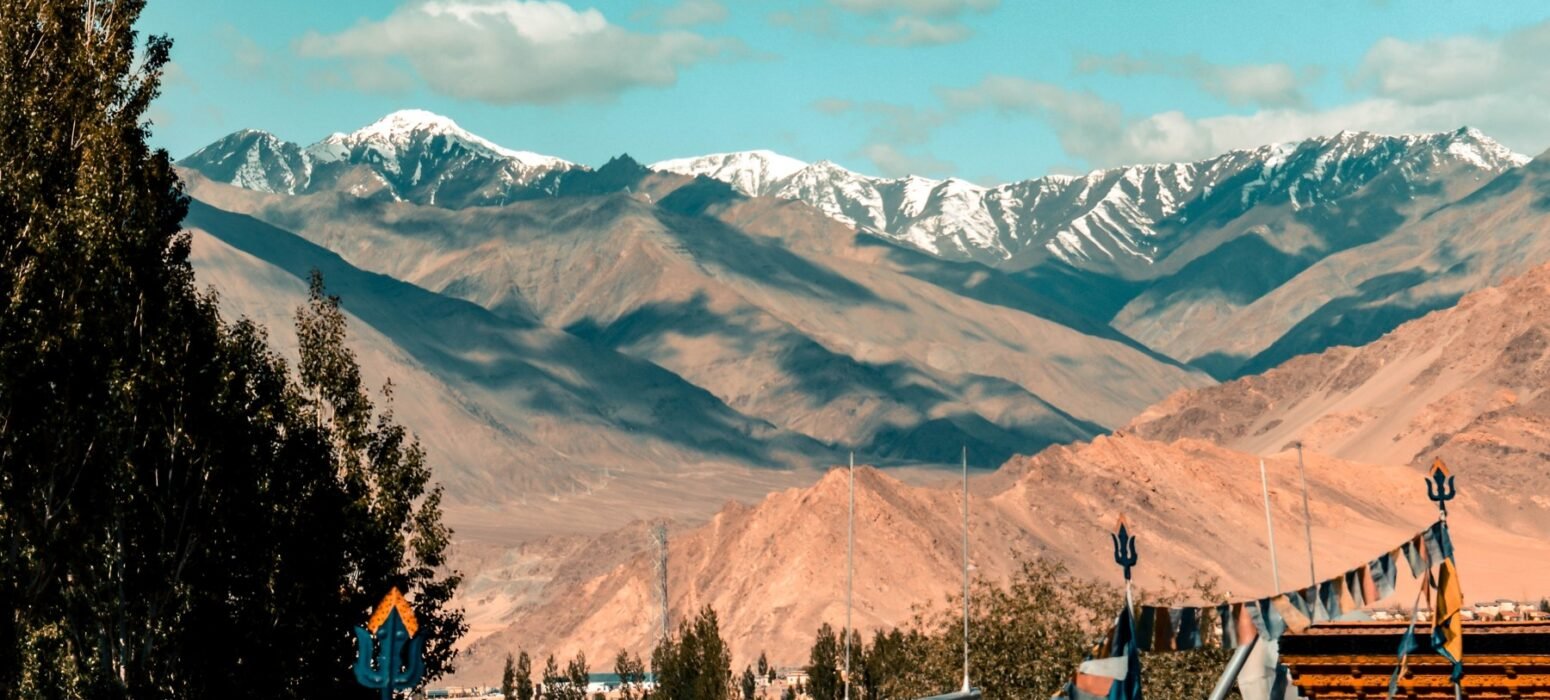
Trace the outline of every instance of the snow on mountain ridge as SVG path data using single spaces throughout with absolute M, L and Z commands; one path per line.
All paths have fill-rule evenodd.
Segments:
M 767 184 L 785 179 L 809 165 L 805 162 L 768 150 L 747 151 L 709 154 L 702 156 L 661 161 L 647 166 L 654 170 L 676 173 L 691 176 L 702 175 L 727 182 L 746 194 L 762 194 Z
M 424 110 L 400 110 L 350 133 L 336 132 L 304 148 L 265 132 L 244 128 L 179 161 L 216 181 L 265 192 L 296 194 L 332 187 L 362 197 L 382 196 L 395 201 L 408 200 L 423 204 L 460 206 L 502 203 L 517 191 L 551 172 L 579 167 L 560 158 L 503 147 L 459 127 L 452 119 Z M 233 165 L 233 158 L 241 158 L 241 165 Z
M 1236 185 L 1239 208 L 1282 198 L 1295 209 L 1349 194 L 1390 167 L 1398 167 L 1407 182 L 1424 180 L 1440 169 L 1459 166 L 1492 176 L 1530 161 L 1470 127 L 1447 132 L 1390 136 L 1346 130 L 1332 136 L 1231 151 L 1202 161 L 1137 165 L 1095 170 L 1083 175 L 1053 175 L 984 188 L 957 179 L 937 180 L 916 176 L 881 178 L 858 174 L 828 161 L 808 164 L 764 150 L 661 161 L 653 169 L 718 178 L 749 196 L 772 196 L 806 202 L 830 217 L 867 232 L 943 257 L 997 264 L 1038 249 L 1067 263 L 1105 267 L 1152 263 L 1160 249 L 1158 225 L 1184 211 L 1189 204 L 1208 198 L 1229 181 Z M 781 162 L 790 173 L 782 178 L 769 164 Z
M 1230 186 L 1234 206 L 1241 212 L 1264 203 L 1283 203 L 1295 210 L 1347 196 L 1391 168 L 1400 174 L 1400 192 L 1458 167 L 1476 173 L 1476 180 L 1529 162 L 1477 130 L 1466 127 L 1449 132 L 1387 136 L 1352 130 L 1301 141 L 1236 150 L 1197 162 L 1145 164 L 1095 170 L 1082 175 L 1054 175 L 985 187 L 954 178 L 940 180 L 917 176 L 886 178 L 863 175 L 826 160 L 809 163 L 768 150 L 739 151 L 659 161 L 651 169 L 725 181 L 743 194 L 801 201 L 858 230 L 942 257 L 1022 268 L 1047 257 L 1106 273 L 1143 268 L 1165 252 L 1167 232 L 1201 214 L 1201 206 Z M 460 128 L 452 119 L 425 110 L 400 110 L 351 133 L 335 133 L 303 149 L 261 131 L 241 130 L 183 161 L 213 179 L 256 190 L 293 194 L 331 186 L 353 194 L 452 206 L 497 204 L 534 195 L 531 189 L 547 172 L 580 167 L 555 157 L 506 148 Z M 370 169 L 364 176 L 347 174 L 358 165 Z
M 380 149 L 388 153 L 436 136 L 446 137 L 450 142 L 459 144 L 473 152 L 487 157 L 513 160 L 527 167 L 557 167 L 573 165 L 567 161 L 556 157 L 506 148 L 461 128 L 453 119 L 425 110 L 407 109 L 394 112 L 350 134 L 335 133 L 319 142 L 325 144 L 340 144 L 351 148 L 363 145 Z

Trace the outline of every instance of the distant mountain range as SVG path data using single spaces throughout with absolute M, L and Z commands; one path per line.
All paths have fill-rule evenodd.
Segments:
M 669 575 L 675 617 L 713 602 L 741 660 L 766 646 L 779 663 L 798 663 L 817 623 L 838 620 L 841 482 L 820 472 L 850 453 L 890 471 L 859 473 L 858 618 L 864 628 L 904 623 L 913 605 L 953 590 L 958 563 L 939 543 L 957 540 L 957 495 L 913 467 L 955 461 L 966 448 L 974 465 L 1003 467 L 973 481 L 974 564 L 984 577 L 1005 577 L 1023 555 L 1052 555 L 1085 576 L 1113 570 L 1098 559 L 1109 518 L 1124 511 L 1150 544 L 1148 586 L 1204 568 L 1237 591 L 1264 591 L 1263 542 L 1242 530 L 1262 514 L 1242 475 L 1268 456 L 1274 511 L 1296 521 L 1290 440 L 1306 441 L 1321 572 L 1353 564 L 1422 527 L 1434 512 L 1415 495 L 1427 456 L 1447 455 L 1472 484 L 1457 506 L 1458 538 L 1489 586 L 1516 591 L 1550 527 L 1538 468 L 1546 456 L 1547 268 L 1494 288 L 1550 259 L 1550 153 L 1528 160 L 1471 129 L 1407 137 L 1348 132 L 1182 164 L 1142 165 L 986 187 L 955 179 L 875 178 L 762 150 L 642 164 L 624 155 L 594 168 L 495 145 L 432 113 L 408 111 L 304 147 L 253 130 L 235 133 L 184 159 L 196 276 L 219 292 L 223 310 L 264 321 L 282 353 L 295 345 L 288 327 L 309 269 L 320 268 L 352 318 L 352 341 L 371 383 L 394 380 L 396 414 L 425 440 L 456 528 L 476 635 L 462 666 L 469 680 L 488 680 L 517 642 L 563 655 L 645 649 L 655 624 L 642 518 L 676 518 Z
M 550 509 L 553 522 L 577 522 L 565 504 L 607 489 L 627 500 L 587 525 L 601 528 L 643 514 L 713 506 L 741 491 L 711 488 L 687 501 L 645 498 L 687 470 L 758 490 L 790 481 L 784 469 L 834 461 L 850 450 L 883 464 L 950 462 L 965 446 L 983 463 L 1100 433 L 1176 390 L 1210 383 L 1205 374 L 1168 359 L 997 270 L 937 259 L 860 233 L 799 202 L 743 196 L 719 181 L 654 171 L 623 157 L 594 169 L 553 162 L 523 190 L 512 184 L 507 204 L 455 206 L 433 183 L 463 182 L 468 168 L 498 172 L 503 151 L 438 119 L 396 114 L 361 131 L 324 141 L 352 145 L 350 158 L 328 161 L 329 180 L 313 154 L 284 170 L 269 154 L 319 152 L 321 145 L 294 150 L 247 131 L 201 151 L 181 164 L 194 204 L 188 224 L 198 231 L 195 271 L 220 291 L 228 311 L 267 319 L 280 341 L 307 269 L 319 266 L 374 343 L 372 377 L 414 376 L 421 389 L 397 394 L 406 422 L 427 436 L 452 498 L 500 504 L 541 492 L 546 500 L 525 506 L 530 514 Z M 263 165 L 238 175 L 215 165 L 251 161 Z M 751 468 L 762 476 L 730 478 L 728 472 Z
M 1434 134 L 1386 136 L 1355 132 L 1234 152 L 1195 163 L 1140 165 L 984 187 L 956 179 L 878 178 L 858 174 L 827 161 L 810 164 L 765 150 L 661 161 L 650 169 L 725 182 L 742 195 L 799 201 L 869 237 L 944 260 L 990 266 L 1084 321 L 1118 330 L 1150 349 L 1223 379 L 1265 369 L 1296 354 L 1369 341 L 1397 323 L 1456 300 L 1457 290 L 1440 295 L 1389 276 L 1363 294 L 1354 318 L 1341 310 L 1353 303 L 1303 288 L 1300 282 L 1346 250 L 1369 254 L 1387 239 L 1529 161 L 1472 128 Z M 197 152 L 181 163 L 214 180 L 264 192 L 297 193 L 333 192 L 454 209 L 627 189 L 631 176 L 609 183 L 594 171 L 561 159 L 502 148 L 430 112 L 401 111 L 350 134 L 336 134 L 305 148 L 257 131 L 241 131 Z M 1429 274 L 1471 277 L 1470 265 L 1456 266 L 1437 239 Z M 1344 278 L 1361 282 L 1372 268 L 1343 270 Z M 1476 288 L 1500 275 L 1467 282 L 1462 289 Z M 1265 300 L 1276 300 L 1277 310 L 1266 314 Z
M 1458 174 L 1487 178 L 1527 162 L 1527 158 L 1514 153 L 1473 129 L 1453 132 L 1416 136 L 1380 136 L 1355 132 L 1240 151 L 1197 162 L 1119 167 L 1076 176 L 1055 175 L 985 188 L 959 179 L 936 180 L 913 176 L 889 179 L 859 175 L 827 161 L 808 164 L 767 151 L 753 151 L 662 161 L 650 168 L 723 180 L 748 196 L 773 196 L 806 202 L 833 218 L 945 259 L 975 261 L 1006 269 L 1030 268 L 1052 258 L 1078 268 L 1130 277 L 1148 277 L 1147 269 L 1183 244 L 1191 221 L 1207 215 L 1240 217 L 1256 206 L 1286 204 L 1296 211 L 1347 197 L 1391 171 L 1413 192 L 1433 181 Z
M 1473 129 L 1411 137 L 1351 133 L 1235 152 L 1195 163 L 1135 166 L 986 187 L 959 180 L 865 177 L 828 162 L 809 164 L 763 150 L 641 164 L 624 155 L 596 168 L 497 145 L 429 112 L 405 111 L 303 148 L 260 131 L 239 131 L 181 160 L 199 202 L 306 241 L 361 272 L 378 273 L 445 298 L 462 300 L 519 327 L 542 327 L 611 356 L 645 362 L 708 394 L 739 420 L 785 436 L 789 457 L 771 460 L 740 447 L 711 461 L 785 463 L 797 455 L 854 450 L 881 461 L 946 461 L 964 444 L 993 460 L 1104 432 L 1173 391 L 1266 369 L 1296 355 L 1374 339 L 1396 326 L 1544 259 L 1541 162 L 1515 154 Z M 510 430 L 507 405 L 473 411 L 495 431 Z M 591 414 L 610 416 L 606 391 Z M 521 439 L 542 446 L 558 438 L 524 434 Z

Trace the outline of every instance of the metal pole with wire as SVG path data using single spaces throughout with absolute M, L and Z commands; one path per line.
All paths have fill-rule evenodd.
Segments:
M 1311 531 L 1311 512 L 1303 455 L 1303 443 L 1299 440 L 1296 444 L 1298 455 L 1299 476 L 1301 488 L 1304 514 L 1305 533 L 1307 546 L 1310 578 L 1310 585 L 1314 591 L 1315 601 L 1319 601 L 1319 589 L 1315 566 L 1314 546 Z M 1315 606 L 1315 613 L 1323 607 L 1321 603 Z
M 962 693 L 968 693 L 971 689 L 970 681 L 969 640 L 969 516 L 968 479 L 966 445 L 962 451 L 963 504 L 962 590 L 963 600 L 963 680 Z
M 1274 591 L 1279 594 L 1281 590 L 1280 585 L 1273 525 L 1268 489 L 1268 483 L 1265 462 L 1263 458 L 1259 462 L 1262 485 L 1262 490 L 1267 528 L 1268 544 Z
M 849 477 L 849 509 L 847 523 L 847 576 L 846 605 L 846 628 L 843 637 L 845 648 L 844 673 L 844 700 L 850 699 L 851 653 L 850 643 L 853 578 L 853 556 L 855 500 L 854 479 L 854 452 L 850 456 L 848 473 Z

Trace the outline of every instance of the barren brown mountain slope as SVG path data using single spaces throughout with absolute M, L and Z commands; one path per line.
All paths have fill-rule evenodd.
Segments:
M 1279 365 L 1298 354 L 1339 344 L 1365 344 L 1401 322 L 1450 305 L 1467 292 L 1492 286 L 1550 260 L 1550 237 L 1545 236 L 1550 204 L 1550 152 L 1501 175 L 1466 196 L 1428 210 L 1413 210 L 1415 203 L 1438 201 L 1424 198 L 1405 205 L 1408 220 L 1380 238 L 1323 257 L 1276 288 L 1228 310 L 1206 313 L 1203 307 L 1190 312 L 1175 328 L 1194 349 L 1174 355 L 1192 361 L 1213 352 L 1218 362 L 1243 361 L 1239 374 L 1258 373 Z M 1160 347 L 1171 352 L 1179 348 L 1165 343 Z M 1365 215 L 1358 208 L 1350 216 Z
M 395 414 L 423 440 L 437 481 L 447 488 L 449 519 L 462 535 L 511 542 L 512 538 L 564 532 L 602 533 L 643 517 L 703 518 L 730 497 L 756 499 L 774 489 L 815 479 L 810 463 L 830 453 L 809 440 L 742 417 L 709 395 L 656 366 L 593 345 L 560 331 L 494 314 L 479 307 L 360 270 L 296 236 L 251 219 L 195 203 L 186 224 L 193 229 L 192 260 L 199 283 L 217 289 L 224 314 L 251 318 L 269 329 L 270 340 L 284 357 L 295 358 L 294 311 L 305 299 L 307 272 L 318 268 L 350 317 L 350 341 L 371 387 L 395 383 Z
M 1426 466 L 1435 455 L 1459 466 L 1481 498 L 1492 499 L 1491 516 L 1502 525 L 1547 532 L 1550 522 L 1545 495 L 1550 489 L 1544 466 L 1550 455 L 1550 341 L 1550 267 L 1544 265 L 1499 286 L 1468 294 L 1457 306 L 1408 322 L 1376 341 L 1360 348 L 1336 347 L 1316 355 L 1298 357 L 1266 373 L 1199 390 L 1181 392 L 1141 414 L 1127 430 L 1152 439 L 1205 438 L 1248 452 L 1278 451 L 1299 438 L 1312 451 L 1361 462 Z
M 856 235 L 803 205 L 736 198 L 723 185 L 657 174 L 644 177 L 635 190 L 459 210 L 360 200 L 340 194 L 275 196 L 209 183 L 190 173 L 191 191 L 203 201 L 251 215 L 336 252 L 353 264 L 514 317 L 533 317 L 612 350 L 659 365 L 713 394 L 736 411 L 824 442 L 890 460 L 946 461 L 964 444 L 999 461 L 1017 452 L 1090 436 L 1124 420 L 1177 388 L 1203 385 L 1209 379 L 1143 349 L 1111 329 L 1078 329 L 1012 303 L 989 303 L 968 292 L 908 274 L 855 243 Z
M 1271 593 L 1256 457 L 1192 439 L 1167 444 L 1119 434 L 1017 460 L 972 482 L 971 558 L 977 576 L 999 581 L 1011 574 L 1020 558 L 1052 557 L 1084 576 L 1116 580 L 1107 533 L 1123 512 L 1140 539 L 1139 584 L 1160 590 L 1198 574 L 1216 576 L 1240 598 Z M 775 493 L 753 507 L 733 502 L 704 525 L 673 533 L 668 579 L 674 621 L 708 604 L 716 607 L 737 664 L 750 662 L 763 650 L 780 664 L 802 663 L 818 624 L 843 622 L 846 483 L 844 470 L 835 470 L 812 487 Z M 506 653 L 517 649 L 609 659 L 621 646 L 646 656 L 657 626 L 652 555 L 639 546 L 645 539 L 638 527 L 619 532 L 625 547 L 599 540 L 574 555 L 589 561 L 507 608 L 509 627 L 474 641 L 461 663 L 460 677 L 471 680 L 493 677 Z M 857 469 L 855 625 L 864 630 L 906 624 L 917 605 L 938 604 L 958 588 L 960 495 L 952 478 L 935 485 L 911 486 L 870 468 Z M 1319 570 L 1324 577 L 1346 570 L 1399 543 L 1436 518 L 1419 479 L 1408 467 L 1363 465 L 1314 455 L 1308 462 Z M 1465 484 L 1454 521 L 1459 548 L 1469 553 L 1470 595 L 1519 594 L 1534 582 L 1519 564 L 1521 557 L 1550 555 L 1550 546 L 1494 527 L 1476 515 L 1483 507 Z M 1302 582 L 1306 574 L 1294 453 L 1280 453 L 1267 458 L 1284 582 Z M 476 585 L 489 594 L 501 586 L 476 576 Z

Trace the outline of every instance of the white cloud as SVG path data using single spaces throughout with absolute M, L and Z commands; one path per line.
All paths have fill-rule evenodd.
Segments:
M 876 101 L 858 102 L 842 98 L 824 98 L 811 103 L 815 110 L 832 117 L 857 116 L 867 124 L 866 142 L 856 153 L 872 162 L 880 174 L 889 177 L 898 177 L 910 174 L 938 176 L 951 173 L 954 168 L 952 163 L 937 158 L 922 150 L 935 130 L 952 119 L 954 115 L 939 109 L 925 109 Z
M 632 32 L 612 24 L 596 9 L 580 11 L 555 0 L 433 0 L 404 5 L 380 21 L 365 21 L 333 35 L 310 33 L 297 41 L 296 50 L 304 57 L 339 61 L 336 78 L 365 91 L 398 90 L 410 74 L 435 93 L 498 104 L 545 103 L 606 99 L 636 87 L 663 87 L 675 84 L 681 70 L 695 64 L 735 55 L 743 49 L 738 42 L 706 38 L 680 29 L 654 34 Z
M 954 17 L 970 12 L 987 12 L 999 6 L 1001 0 L 830 0 L 831 4 L 845 10 L 861 14 L 902 14 L 925 17 Z
M 909 175 L 943 176 L 956 170 L 954 164 L 938 159 L 927 154 L 910 155 L 892 144 L 882 143 L 868 143 L 860 149 L 859 154 L 872 162 L 883 177 L 901 177 Z
M 939 90 L 942 100 L 956 113 L 989 110 L 1034 116 L 1050 124 L 1066 153 L 1096 168 L 1135 163 L 1193 161 L 1228 151 L 1337 133 L 1343 130 L 1362 130 L 1380 133 L 1418 133 L 1448 131 L 1468 124 L 1520 151 L 1539 152 L 1550 140 L 1550 126 L 1542 116 L 1550 111 L 1550 99 L 1520 93 L 1484 95 L 1416 104 L 1385 97 L 1373 97 L 1326 109 L 1285 108 L 1260 110 L 1253 113 L 1192 117 L 1174 110 L 1143 116 L 1130 116 L 1117 104 L 1090 92 L 1073 91 L 1053 84 L 1005 76 L 989 76 L 973 87 Z
M 728 19 L 729 13 L 725 5 L 719 0 L 679 0 L 678 2 L 662 7 L 648 5 L 633 16 L 639 18 L 648 18 L 665 27 L 687 27 L 722 23 Z
M 768 16 L 772 24 L 827 37 L 841 36 L 833 10 L 838 10 L 862 17 L 867 27 L 862 34 L 848 38 L 876 45 L 908 47 L 947 45 L 964 41 L 973 36 L 973 30 L 958 19 L 970 13 L 987 13 L 999 7 L 1000 0 L 828 0 L 827 6 L 806 6 L 794 11 L 778 11 Z
M 973 33 L 968 27 L 958 22 L 935 22 L 912 16 L 899 16 L 893 20 L 888 30 L 882 34 L 875 35 L 869 40 L 874 43 L 897 46 L 932 46 L 950 44 L 966 40 Z
M 1104 72 L 1122 76 L 1155 75 L 1175 77 L 1192 82 L 1203 91 L 1233 105 L 1255 105 L 1269 107 L 1291 107 L 1306 104 L 1303 90 L 1321 77 L 1322 71 L 1313 67 L 1297 69 L 1282 63 L 1244 65 L 1224 65 L 1212 63 L 1197 56 L 1174 56 L 1160 55 L 1136 56 L 1120 53 L 1109 55 L 1082 55 L 1077 57 L 1076 68 L 1077 73 Z
M 1550 62 L 1550 20 L 1497 35 L 1464 35 L 1412 42 L 1391 38 L 1380 39 L 1366 54 L 1352 82 L 1355 86 L 1372 90 L 1377 95 L 1416 104 L 1427 104 L 1500 94 L 1504 92 L 1530 92 L 1542 96 L 1550 96 L 1550 79 L 1546 78 L 1544 66 Z
M 766 17 L 771 25 L 830 39 L 838 35 L 835 16 L 832 8 L 825 6 L 804 6 L 794 10 L 779 10 L 771 13 Z
M 817 111 L 827 115 L 834 116 L 847 113 L 855 108 L 855 103 L 851 100 L 843 98 L 823 98 L 814 102 L 812 105 Z

